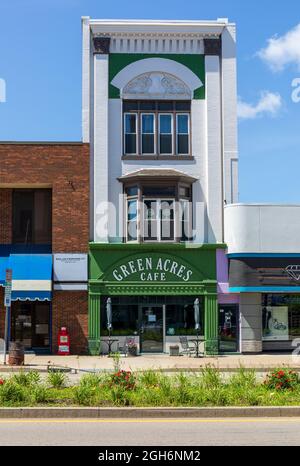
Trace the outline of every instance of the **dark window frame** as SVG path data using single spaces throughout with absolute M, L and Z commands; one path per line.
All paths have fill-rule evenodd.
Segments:
M 14 188 L 12 194 L 12 207 L 11 214 L 12 236 L 12 244 L 37 245 L 52 245 L 52 228 L 53 224 L 52 219 L 52 211 L 53 213 L 52 204 L 52 188 Z M 16 196 L 23 192 L 27 194 L 27 193 L 31 193 L 33 197 L 33 201 L 32 218 L 32 231 L 30 240 L 26 241 L 25 237 L 23 242 L 20 239 L 20 235 L 18 235 L 16 227 L 17 219 L 16 217 L 17 213 L 15 208 L 16 204 Z M 42 242 L 38 241 L 37 236 L 35 229 L 36 212 L 35 205 L 35 192 L 49 192 L 50 202 L 49 210 L 50 214 L 50 221 L 49 242 Z
M 188 200 L 192 207 L 193 192 L 192 183 L 185 182 L 178 180 L 166 180 L 162 181 L 144 180 L 142 181 L 135 181 L 128 182 L 123 185 L 124 204 L 125 208 L 124 211 L 125 213 L 123 225 L 124 229 L 124 237 L 123 241 L 126 243 L 149 243 L 153 242 L 168 243 L 173 243 L 188 242 L 192 240 L 192 237 L 188 238 L 184 238 L 182 230 L 182 219 L 178 210 L 178 204 L 182 201 Z M 174 239 L 170 240 L 145 240 L 143 237 L 144 219 L 143 200 L 153 199 L 174 200 L 175 204 L 174 211 Z M 137 200 L 137 239 L 133 241 L 128 241 L 128 201 L 133 200 L 133 199 Z M 175 195 L 169 195 L 160 193 L 143 196 L 143 187 L 155 187 L 165 187 L 167 188 L 174 187 Z M 127 188 L 137 187 L 137 194 L 133 195 L 127 195 Z M 192 232 L 193 224 L 193 208 L 191 208 L 189 223 L 189 227 Z M 185 195 L 180 195 L 180 189 L 181 187 L 189 189 L 189 196 Z M 180 231 L 180 237 L 175 235 Z
M 146 160 L 150 158 L 167 159 L 182 159 L 192 158 L 192 136 L 191 113 L 191 101 L 184 100 L 182 101 L 147 100 L 123 100 L 122 116 L 122 138 L 123 144 L 122 153 L 124 158 L 144 159 Z M 142 153 L 142 124 L 141 119 L 143 114 L 154 114 L 154 154 Z M 159 125 L 160 115 L 172 115 L 172 153 L 160 153 L 160 138 Z M 126 153 L 125 146 L 125 120 L 126 114 L 136 114 L 136 153 Z M 189 151 L 185 154 L 179 154 L 177 140 L 178 140 L 177 127 L 177 115 L 182 115 L 184 114 L 188 115 L 188 145 Z M 159 109 L 159 105 L 163 103 L 170 104 L 171 110 Z M 151 108 L 151 103 L 154 108 L 145 109 L 140 108 L 147 103 Z M 175 108 L 181 104 L 186 104 L 186 109 Z M 128 104 L 134 107 L 132 108 L 127 108 Z

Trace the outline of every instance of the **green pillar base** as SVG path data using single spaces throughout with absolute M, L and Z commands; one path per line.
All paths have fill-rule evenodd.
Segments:
M 88 341 L 89 354 L 93 356 L 95 356 L 99 355 L 100 351 L 100 340 L 90 339 Z
M 205 323 L 204 327 L 205 341 L 205 353 L 209 356 L 218 355 L 219 351 L 218 338 L 218 307 L 217 294 L 210 292 L 205 297 Z
M 88 339 L 89 355 L 99 355 L 100 349 L 100 296 L 89 293 L 89 298 L 88 321 Z
M 219 352 L 218 339 L 211 339 L 205 342 L 205 354 L 209 356 L 214 356 L 219 354 Z

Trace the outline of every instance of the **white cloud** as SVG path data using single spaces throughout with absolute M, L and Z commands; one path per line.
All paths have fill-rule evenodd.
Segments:
M 274 71 L 280 71 L 289 65 L 296 65 L 300 71 L 300 22 L 298 25 L 290 30 L 285 34 L 281 36 L 275 36 L 267 40 L 269 44 L 258 52 L 258 56 Z
M 256 105 L 250 104 L 243 101 L 239 98 L 237 107 L 238 115 L 239 119 L 254 119 L 263 115 L 276 116 L 282 106 L 282 99 L 280 94 L 267 91 L 262 91 L 260 98 Z

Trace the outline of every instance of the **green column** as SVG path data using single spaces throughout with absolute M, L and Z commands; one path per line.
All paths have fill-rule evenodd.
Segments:
M 217 294 L 206 294 L 205 297 L 205 330 L 204 328 L 205 338 L 206 341 L 205 346 L 206 354 L 211 355 L 218 354 L 218 311 Z
M 88 321 L 88 337 L 89 353 L 92 355 L 98 355 L 100 350 L 100 296 L 89 293 L 89 298 Z

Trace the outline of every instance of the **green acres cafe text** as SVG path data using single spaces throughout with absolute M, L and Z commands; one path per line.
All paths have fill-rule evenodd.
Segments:
M 173 276 L 173 279 L 180 279 L 186 282 L 192 277 L 193 272 L 184 265 L 168 258 L 160 258 L 144 257 L 131 260 L 126 263 L 121 265 L 114 269 L 112 273 L 114 278 L 118 281 L 122 281 L 134 274 L 138 274 L 141 281 L 166 281 L 168 276 Z

